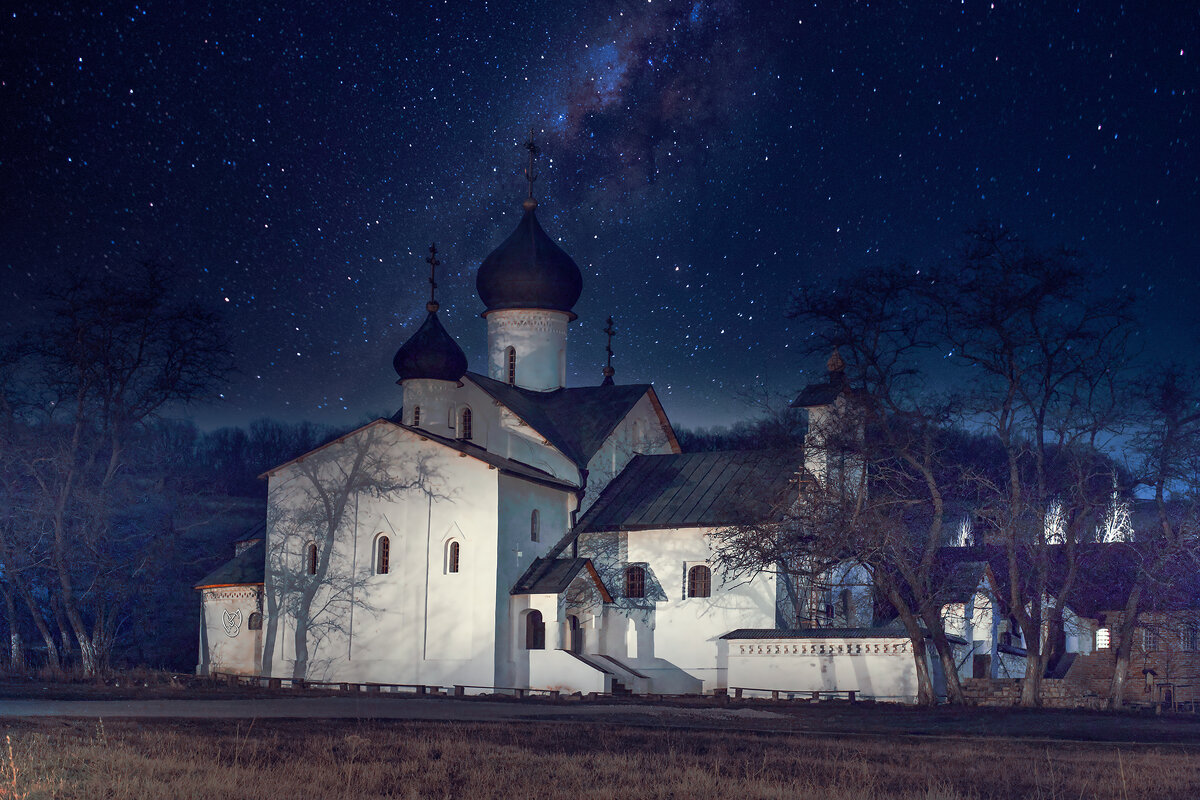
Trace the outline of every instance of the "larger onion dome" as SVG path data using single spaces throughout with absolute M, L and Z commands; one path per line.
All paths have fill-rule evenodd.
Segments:
M 401 382 L 410 379 L 432 379 L 448 381 L 460 381 L 467 370 L 467 360 L 463 351 L 443 327 L 438 319 L 436 302 L 430 302 L 427 306 L 429 313 L 421 327 L 399 348 L 394 357 L 393 364 Z
M 572 258 L 545 233 L 535 215 L 536 202 L 530 197 L 524 201 L 524 214 L 516 229 L 505 241 L 485 258 L 477 274 L 476 284 L 477 292 L 489 311 L 504 309 L 543 309 L 567 312 L 574 320 L 572 309 L 582 293 L 582 274 Z

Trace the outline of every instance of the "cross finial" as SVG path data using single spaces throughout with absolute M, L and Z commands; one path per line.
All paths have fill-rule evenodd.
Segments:
M 436 269 L 441 263 L 437 256 L 437 252 L 436 243 L 431 243 L 429 250 L 430 254 L 425 260 L 430 266 L 430 275 L 429 279 L 430 289 L 430 299 L 427 305 L 427 310 L 432 313 L 437 311 L 439 307 L 436 297 L 437 284 L 436 281 Z
M 537 206 L 533 196 L 533 185 L 536 180 L 538 175 L 535 169 L 535 160 L 540 151 L 535 141 L 534 135 L 535 131 L 531 126 L 528 140 L 524 143 L 524 147 L 529 153 L 529 161 L 524 173 L 528 183 L 528 196 L 524 203 L 527 210 Z
M 607 357 L 606 365 L 603 370 L 604 379 L 601 385 L 614 385 L 613 376 L 616 372 L 612 366 L 612 358 L 613 354 L 612 345 L 612 339 L 618 331 L 613 327 L 614 321 L 611 315 L 606 319 L 606 326 L 603 331 L 607 337 L 606 349 Z
M 845 371 L 845 363 L 837 347 L 835 347 L 827 362 L 827 371 L 830 373 L 840 373 Z

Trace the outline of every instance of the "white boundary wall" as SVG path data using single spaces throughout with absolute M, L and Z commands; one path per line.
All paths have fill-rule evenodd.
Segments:
M 830 691 L 857 691 L 860 696 L 900 702 L 915 702 L 917 695 L 916 668 L 910 639 L 902 637 L 831 638 L 728 640 L 728 686 L 733 687 L 799 692 Z

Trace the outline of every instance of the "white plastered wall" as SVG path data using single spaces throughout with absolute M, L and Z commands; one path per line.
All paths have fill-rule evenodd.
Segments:
M 775 576 L 766 574 L 727 585 L 719 569 L 713 567 L 708 528 L 682 528 L 584 535 L 580 540 L 580 555 L 591 557 L 617 601 L 608 608 L 602 633 L 603 651 L 649 677 L 651 693 L 693 693 L 726 686 L 727 644 L 719 637 L 737 628 L 774 628 L 775 619 Z M 712 568 L 711 597 L 686 597 L 688 569 L 702 563 Z M 638 600 L 624 598 L 624 568 L 636 564 L 646 568 L 646 598 Z
M 262 587 L 255 584 L 206 588 L 201 590 L 200 662 L 197 669 L 197 674 L 209 674 L 217 672 L 251 675 L 259 674 L 262 652 L 262 630 L 250 630 L 250 616 L 259 611 Z
M 588 463 L 588 485 L 579 514 L 586 511 L 612 479 L 623 470 L 635 454 L 667 454 L 673 451 L 660 417 L 648 393 L 639 400 L 625 417 L 614 429 Z
M 493 627 L 498 633 L 495 660 L 496 686 L 527 686 L 528 666 L 521 651 L 524 632 L 522 612 L 528 607 L 527 602 L 510 594 L 512 588 L 536 558 L 544 556 L 565 534 L 569 521 L 569 513 L 574 504 L 574 493 L 507 475 L 499 477 L 500 494 L 497 553 Z M 535 508 L 539 513 L 539 541 L 533 541 L 531 535 L 531 516 Z M 551 628 L 549 619 L 559 619 L 557 610 L 547 614 L 547 648 L 551 648 Z
M 418 490 L 381 494 L 367 486 L 349 501 L 311 616 L 318 631 L 311 636 L 307 679 L 435 684 L 476 683 L 491 686 L 494 676 L 494 629 L 497 564 L 498 471 L 479 461 L 386 423 L 377 423 L 375 450 L 391 459 L 400 478 L 420 463 L 431 494 Z M 295 466 L 286 466 L 270 477 L 266 581 L 267 603 L 285 601 L 273 620 L 269 614 L 264 629 L 273 624 L 274 647 L 263 665 L 273 675 L 291 678 L 295 656 L 295 615 L 286 606 L 295 596 L 296 577 L 305 573 L 305 541 L 318 534 L 288 521 L 280 512 L 302 510 L 301 489 L 304 483 Z M 377 536 L 389 536 L 390 561 L 388 574 L 375 574 Z M 460 570 L 456 575 L 446 572 L 445 547 L 453 539 L 460 541 Z M 365 436 L 369 428 L 351 435 Z
M 788 691 L 801 693 L 819 691 L 857 691 L 861 696 L 899 702 L 915 702 L 917 691 L 916 667 L 910 641 L 906 637 L 886 638 L 830 638 L 729 640 L 729 686 L 751 689 Z
M 570 315 L 564 312 L 541 309 L 501 309 L 487 312 L 488 350 L 488 376 L 496 380 L 507 383 L 508 360 L 507 349 L 512 346 L 516 354 L 516 386 L 537 391 L 550 391 L 565 386 L 567 332 Z

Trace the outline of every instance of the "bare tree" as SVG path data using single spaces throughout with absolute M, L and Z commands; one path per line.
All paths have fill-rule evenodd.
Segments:
M 1176 593 L 1173 582 L 1200 567 L 1200 399 L 1200 378 L 1177 367 L 1169 367 L 1147 382 L 1141 397 L 1141 417 L 1132 443 L 1139 462 L 1136 466 L 1141 483 L 1152 490 L 1156 525 L 1140 534 L 1138 543 L 1127 549 L 1135 571 L 1135 576 L 1116 630 L 1115 667 L 1106 704 L 1112 709 L 1122 708 L 1126 680 L 1134 647 L 1135 632 L 1144 624 L 1143 605 L 1148 596 L 1157 600 L 1159 607 L 1170 605 Z
M 801 494 L 787 531 L 744 528 L 724 532 L 721 553 L 725 566 L 742 570 L 774 562 L 812 582 L 837 561 L 853 560 L 869 569 L 879 591 L 893 607 L 913 643 L 921 703 L 937 702 L 925 657 L 926 633 L 934 641 L 951 702 L 962 702 L 953 648 L 946 636 L 938 600 L 939 576 L 937 553 L 945 537 L 948 489 L 954 482 L 941 431 L 952 421 L 953 405 L 926 390 L 920 369 L 922 356 L 934 346 L 927 327 L 930 319 L 923 290 L 926 279 L 903 265 L 864 272 L 841 281 L 834 287 L 802 286 L 793 298 L 791 315 L 814 328 L 804 347 L 812 355 L 837 350 L 836 363 L 830 363 L 830 383 L 839 383 L 839 397 L 821 417 L 819 432 L 811 421 L 805 444 L 805 462 L 812 471 L 815 460 L 827 465 L 816 475 L 801 475 Z
M 1091 540 L 1110 498 L 1108 477 L 1097 454 L 1121 424 L 1121 385 L 1133 321 L 1129 296 L 1096 296 L 1090 274 L 1077 255 L 1066 250 L 1032 250 L 1003 228 L 984 225 L 972 231 L 962 259 L 933 275 L 925 293 L 934 316 L 937 338 L 968 372 L 971 388 L 966 404 L 973 423 L 984 427 L 1002 446 L 1007 469 L 1001 480 L 980 482 L 984 499 L 981 517 L 1005 549 L 1008 566 L 1008 610 L 1021 626 L 1028 655 L 1021 705 L 1039 705 L 1041 680 L 1056 651 L 1054 632 L 1062 629 L 1063 614 L 1078 577 L 1078 544 Z
M 21 471 L 36 488 L 46 512 L 50 536 L 49 561 L 57 584 L 53 595 L 79 648 L 82 671 L 92 675 L 104 669 L 121 613 L 120 604 L 132 589 L 147 533 L 117 524 L 119 513 L 140 477 L 128 462 L 130 445 L 140 429 L 165 409 L 200 399 L 230 367 L 230 356 L 216 316 L 194 303 L 176 301 L 164 269 L 151 264 L 122 273 L 102 272 L 76 275 L 50 294 L 48 312 L 33 328 L 22 360 L 18 412 L 29 432 L 20 451 Z

